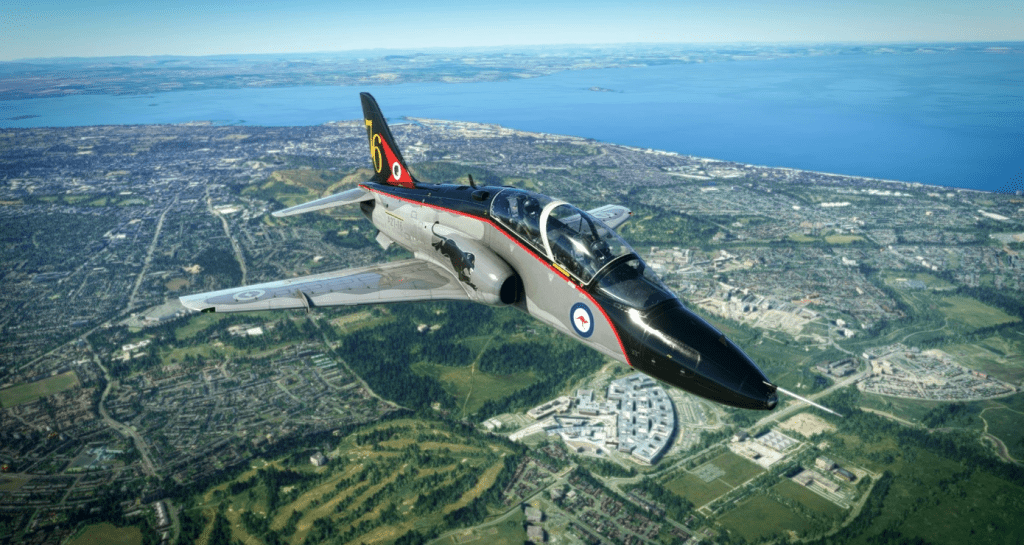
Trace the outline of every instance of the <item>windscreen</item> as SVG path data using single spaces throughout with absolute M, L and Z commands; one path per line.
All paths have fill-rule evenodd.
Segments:
M 664 301 L 676 298 L 642 260 L 634 254 L 631 258 L 620 260 L 613 264 L 609 270 L 599 277 L 596 289 L 599 293 L 627 307 L 642 310 L 650 308 Z

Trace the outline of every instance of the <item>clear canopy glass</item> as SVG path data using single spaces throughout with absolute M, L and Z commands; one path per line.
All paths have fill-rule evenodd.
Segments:
M 513 188 L 506 188 L 494 197 L 491 204 L 491 216 L 508 229 L 518 235 L 565 272 L 585 285 L 598 278 L 596 289 L 614 301 L 631 308 L 646 309 L 664 300 L 674 297 L 625 241 L 603 223 L 589 214 L 567 203 L 554 200 L 549 197 Z
M 633 250 L 612 230 L 588 214 L 568 204 L 563 203 L 552 207 L 548 213 L 543 215 L 543 219 L 547 245 L 554 262 L 584 283 L 589 283 L 593 277 L 607 265 L 620 256 L 632 254 Z
M 517 234 L 531 244 L 536 250 L 543 251 L 543 245 L 540 228 L 540 216 L 544 207 L 553 201 L 550 197 L 512 188 L 504 189 L 492 199 L 490 212 L 492 217 L 511 231 Z

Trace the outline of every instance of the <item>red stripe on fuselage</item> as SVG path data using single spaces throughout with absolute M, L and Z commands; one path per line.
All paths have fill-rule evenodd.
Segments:
M 578 292 L 586 296 L 601 313 L 610 327 L 619 345 L 627 365 L 632 366 L 620 337 L 613 323 L 599 303 L 589 294 L 568 277 L 541 257 L 530 248 L 523 244 L 491 220 L 444 207 L 394 195 L 385 191 L 369 187 L 365 185 L 359 185 L 365 190 L 382 194 L 411 204 L 424 206 L 484 222 L 490 225 L 544 265 L 575 288 Z

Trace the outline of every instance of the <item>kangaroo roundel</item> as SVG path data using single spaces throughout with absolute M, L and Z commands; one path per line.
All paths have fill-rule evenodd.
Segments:
M 593 315 L 589 308 L 583 303 L 577 303 L 570 309 L 570 317 L 572 325 L 576 333 L 583 337 L 590 337 L 593 332 Z

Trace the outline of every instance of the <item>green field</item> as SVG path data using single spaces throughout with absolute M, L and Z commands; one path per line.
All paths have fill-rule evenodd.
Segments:
M 919 537 L 930 543 L 1021 543 L 1024 538 L 1024 525 L 1020 524 L 1020 513 L 1024 511 L 1024 489 L 983 472 L 975 472 L 969 475 L 956 474 L 963 469 L 960 465 L 927 452 L 918 450 L 913 463 L 899 462 L 893 470 L 898 475 L 884 503 L 882 513 L 873 527 L 879 529 L 894 526 L 907 538 Z M 919 506 L 906 506 L 907 498 L 920 499 Z
M 831 438 L 833 455 L 875 472 L 889 471 L 892 476 L 889 488 L 874 518 L 838 542 L 867 545 L 872 543 L 913 541 L 918 538 L 928 543 L 1020 543 L 1024 536 L 1024 528 L 1019 521 L 1019 514 L 1024 511 L 1024 485 L 1011 479 L 1002 478 L 980 469 L 970 469 L 970 464 L 952 459 L 922 446 L 918 439 L 903 440 L 896 433 L 902 426 L 873 415 L 838 420 L 839 431 Z M 964 447 L 982 449 L 975 436 L 965 435 L 960 438 L 950 432 L 933 432 L 935 438 L 964 443 Z M 1006 403 L 1015 410 L 1022 409 L 1015 398 L 1006 398 L 1013 401 Z M 877 501 L 879 497 L 877 488 L 872 493 Z M 800 500 L 811 508 L 811 504 Z
M 689 472 L 680 472 L 671 477 L 663 483 L 664 488 L 690 501 L 697 507 L 703 506 L 730 491 L 733 487 L 720 478 L 707 482 Z
M 535 383 L 538 379 L 533 371 L 505 375 L 494 375 L 474 370 L 474 366 L 458 367 L 444 366 L 422 362 L 412 365 L 413 371 L 423 376 L 427 376 L 437 379 L 451 395 L 457 399 L 463 416 L 467 416 L 476 412 L 486 401 L 500 399 Z
M 239 353 L 239 351 L 229 346 L 223 346 L 217 347 L 207 344 L 191 347 L 184 347 L 161 350 L 160 355 L 163 365 L 167 365 L 182 362 L 187 356 L 200 357 L 207 359 L 218 357 L 221 355 L 234 355 Z
M 1024 382 L 1024 332 L 1020 331 L 1002 330 L 992 336 L 969 344 L 961 344 L 946 346 L 941 349 L 956 357 L 958 362 L 971 369 L 987 373 L 995 378 L 1017 384 Z
M 474 529 L 457 532 L 452 536 L 433 542 L 438 545 L 521 545 L 526 541 L 525 520 L 522 510 L 517 509 L 513 515 L 499 524 L 479 530 Z
M 927 289 L 940 290 L 946 290 L 955 288 L 955 285 L 928 273 L 919 272 L 915 273 L 907 271 L 901 271 L 898 273 L 891 273 L 886 275 L 886 282 L 892 285 L 897 286 L 891 282 L 896 278 L 902 278 L 908 280 L 916 280 L 924 283 Z
M 690 501 L 697 507 L 704 506 L 752 478 L 764 473 L 764 469 L 749 461 L 731 452 L 726 452 L 697 468 L 698 471 L 710 465 L 716 466 L 724 474 L 707 483 L 693 471 L 682 471 L 671 475 L 662 482 L 663 486 L 670 491 Z
M 784 479 L 774 486 L 773 490 L 782 496 L 793 499 L 816 513 L 831 517 L 840 517 L 845 515 L 846 511 L 834 503 L 789 479 Z
M 286 543 L 335 541 L 341 536 L 341 542 L 389 543 L 411 531 L 443 526 L 443 516 L 468 504 L 492 486 L 505 466 L 504 457 L 513 453 L 498 440 L 467 439 L 458 429 L 443 423 L 413 419 L 401 419 L 368 426 L 336 441 L 336 445 L 326 453 L 333 462 L 328 466 L 317 468 L 310 465 L 308 453 L 271 460 L 256 460 L 248 471 L 203 493 L 193 511 L 202 514 L 207 527 L 197 541 L 202 542 L 213 526 L 215 512 L 219 509 L 231 528 L 231 537 L 245 543 L 260 543 L 273 531 Z M 494 537 L 506 536 L 513 541 L 522 537 L 511 529 L 501 529 Z
M 765 472 L 765 470 L 756 464 L 732 452 L 727 452 L 714 459 L 710 462 L 727 473 L 720 478 L 731 486 L 736 487 L 753 478 Z
M 862 393 L 860 406 L 885 412 L 920 425 L 924 415 L 935 408 L 948 405 L 948 402 L 940 401 L 920 400 L 892 397 L 866 393 Z
M 132 526 L 123 528 L 119 528 L 109 523 L 101 523 L 88 526 L 79 534 L 69 542 L 69 545 L 95 545 L 99 544 L 108 545 L 140 545 L 142 542 L 142 534 L 138 527 Z
M 737 533 L 748 541 L 756 541 L 765 539 L 773 535 L 788 536 L 789 530 L 801 535 L 812 528 L 810 520 L 796 513 L 788 507 L 768 497 L 760 495 L 752 495 L 718 518 L 718 522 L 724 527 Z
M 23 477 L 13 478 L 15 477 L 2 476 L 0 479 L 0 491 L 11 491 L 20 489 L 25 484 L 31 480 L 28 478 Z
M 861 241 L 865 239 L 861 236 L 853 235 L 829 235 L 824 238 L 830 244 L 849 244 L 855 241 Z
M 188 340 L 194 337 L 200 331 L 212 325 L 230 317 L 230 315 L 225 313 L 202 313 L 200 314 L 191 316 L 186 323 L 175 330 L 175 338 L 179 341 Z
M 276 200 L 288 206 L 292 206 L 320 197 L 330 188 L 339 188 L 345 175 L 333 171 L 323 170 L 297 169 L 299 170 L 281 170 L 273 172 L 264 184 L 257 186 L 251 186 L 244 189 L 241 195 L 252 195 L 263 198 Z
M 939 298 L 940 309 L 951 321 L 960 323 L 967 330 L 972 330 L 1019 321 L 1019 319 L 1010 315 L 999 309 L 987 305 L 971 298 L 959 296 L 945 296 Z
M 985 304 L 975 299 L 962 296 L 941 295 L 929 290 L 917 290 L 908 288 L 896 279 L 909 278 L 897 272 L 887 272 L 883 276 L 885 283 L 897 291 L 901 297 L 912 309 L 913 316 L 926 322 L 933 322 L 947 333 L 968 333 L 982 328 L 1016 322 L 1020 320 L 997 308 Z M 912 337 L 904 343 L 913 343 Z M 933 329 L 930 325 L 925 324 L 927 329 Z
M 19 385 L 0 391 L 0 406 L 7 408 L 30 402 L 40 398 L 71 389 L 79 385 L 78 377 L 73 370 L 65 373 L 34 382 Z
M 978 416 L 987 424 L 987 432 L 997 437 L 1006 445 L 1010 456 L 1019 461 L 1024 461 L 1024 421 L 1024 413 L 1002 406 L 984 408 Z

